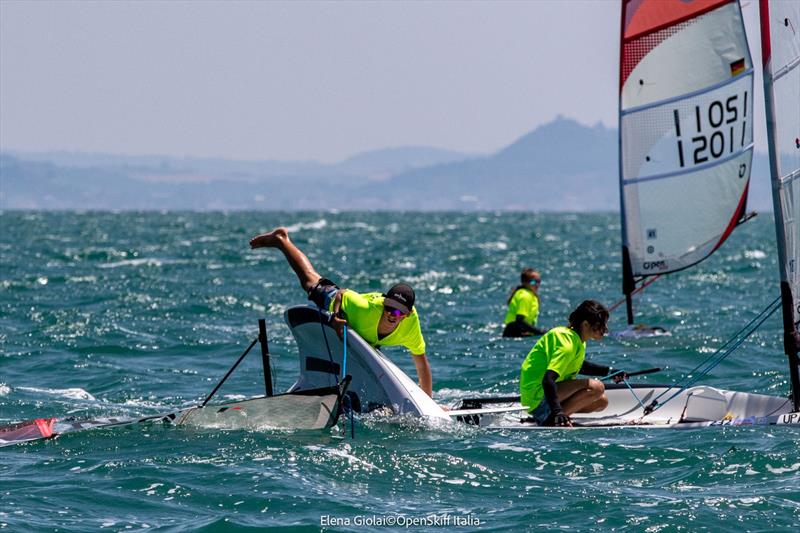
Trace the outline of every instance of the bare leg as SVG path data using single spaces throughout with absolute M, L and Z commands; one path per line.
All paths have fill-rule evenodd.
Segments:
M 256 236 L 250 240 L 250 244 L 251 248 L 271 247 L 280 249 L 284 255 L 287 261 L 297 276 L 302 288 L 307 292 L 315 286 L 322 277 L 316 271 L 306 255 L 302 251 L 297 248 L 289 238 L 288 232 L 285 227 L 280 227 L 272 231 Z
M 604 393 L 605 389 L 604 385 L 599 380 L 591 379 L 581 379 L 562 382 L 557 384 L 558 396 L 565 414 L 569 416 L 577 412 L 593 412 L 602 410 L 607 406 L 608 402 L 607 398 Z

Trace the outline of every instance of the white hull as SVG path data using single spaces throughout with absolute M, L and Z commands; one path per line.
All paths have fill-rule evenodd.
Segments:
M 107 417 L 80 420 L 48 418 L 32 420 L 0 427 L 0 447 L 51 438 L 72 432 L 144 423 L 160 422 L 199 427 L 213 428 L 262 430 L 268 429 L 315 430 L 328 428 L 335 424 L 340 413 L 339 406 L 340 391 L 346 389 L 346 382 L 337 389 L 312 390 L 297 394 L 282 394 L 269 397 L 260 397 L 229 403 L 193 407 L 169 413 L 138 418 L 123 418 Z
M 315 430 L 329 427 L 336 423 L 338 406 L 338 397 L 335 393 L 320 396 L 288 394 L 257 398 L 218 405 L 208 405 L 204 407 L 196 407 L 178 412 L 175 421 L 175 425 L 186 425 L 210 428 L 263 430 L 270 429 Z
M 610 386 L 606 391 L 610 404 L 604 411 L 595 413 L 578 413 L 571 416 L 576 428 L 621 427 L 632 427 L 662 429 L 688 429 L 715 426 L 773 425 L 777 424 L 800 425 L 800 413 L 793 413 L 790 399 L 757 394 L 723 390 L 705 386 L 697 386 L 685 390 L 646 416 L 643 409 L 663 393 L 658 401 L 665 402 L 676 390 L 667 391 L 666 386 L 636 386 L 632 391 L 625 387 Z M 519 403 L 492 407 L 449 411 L 450 416 L 455 420 L 484 427 L 499 429 L 540 430 L 554 429 L 522 421 L 528 414 Z
M 350 399 L 350 407 L 357 412 L 368 412 L 389 406 L 395 414 L 409 414 L 426 418 L 448 420 L 447 414 L 411 379 L 381 352 L 373 348 L 356 333 L 349 329 L 347 336 L 347 355 L 345 363 L 343 343 L 332 328 L 327 325 L 328 314 L 310 306 L 298 306 L 287 309 L 285 319 L 297 343 L 300 362 L 300 377 L 289 391 L 294 392 L 323 387 L 335 386 L 343 371 L 353 379 L 346 394 Z

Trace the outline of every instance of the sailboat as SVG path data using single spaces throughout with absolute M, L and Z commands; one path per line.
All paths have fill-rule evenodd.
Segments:
M 621 98 L 621 200 L 623 204 L 623 254 L 629 283 L 637 273 L 665 273 L 689 267 L 714 252 L 743 217 L 752 157 L 753 70 L 738 0 L 622 0 Z M 762 53 L 771 175 L 780 271 L 780 297 L 713 356 L 688 374 L 696 376 L 668 387 L 639 384 L 608 384 L 605 389 L 610 404 L 603 412 L 571 415 L 577 427 L 639 427 L 685 429 L 722 425 L 800 425 L 800 335 L 796 326 L 800 323 L 800 86 L 800 2 L 760 2 Z M 699 379 L 734 350 L 780 306 L 783 312 L 784 348 L 788 361 L 791 395 L 782 397 L 724 390 L 697 384 Z M 465 399 L 450 415 L 470 424 L 508 429 L 548 429 L 520 421 L 519 397 Z
M 798 269 L 800 254 L 800 3 L 791 1 L 783 2 L 760 1 L 761 40 L 765 103 L 771 178 L 780 274 L 780 288 L 784 335 L 784 349 L 788 359 L 794 411 L 800 411 L 800 362 L 797 355 L 800 350 L 800 335 L 797 328 L 800 318 L 800 275 Z
M 632 296 L 663 275 L 686 269 L 712 255 L 739 225 L 750 218 L 745 210 L 753 155 L 753 67 L 738 0 L 651 1 L 623 0 L 620 66 L 619 119 L 619 172 L 622 242 L 622 272 L 628 328 L 614 335 L 622 337 L 637 337 L 664 334 L 666 330 L 635 325 Z
M 70 417 L 60 419 L 53 417 L 33 419 L 0 426 L 0 447 L 53 438 L 70 433 L 138 424 L 164 422 L 172 425 L 227 429 L 264 429 L 319 430 L 334 427 L 342 412 L 341 403 L 350 382 L 350 376 L 344 376 L 327 386 L 308 388 L 301 391 L 291 391 L 281 394 L 273 394 L 265 320 L 259 319 L 259 334 L 217 385 L 201 404 L 161 414 L 142 417 L 104 417 L 81 419 Z M 256 344 L 260 343 L 265 386 L 265 395 L 239 401 L 211 404 L 210 400 Z
M 622 201 L 625 206 L 623 241 L 630 272 L 666 273 L 693 266 L 717 249 L 744 217 L 753 151 L 753 67 L 738 0 L 624 0 L 622 10 L 621 167 Z M 800 99 L 798 28 L 800 3 L 781 3 L 780 14 L 766 14 L 769 5 L 762 1 L 762 19 L 770 28 L 763 33 L 773 57 L 764 56 L 765 83 L 773 97 L 770 140 L 775 188 L 775 210 L 780 254 L 785 334 L 792 396 L 783 397 L 726 390 L 697 384 L 700 379 L 737 347 L 780 306 L 778 299 L 730 341 L 678 383 L 667 385 L 619 383 L 605 386 L 610 405 L 602 412 L 572 415 L 576 427 L 635 427 L 685 429 L 722 425 L 800 425 L 797 316 L 793 312 L 800 307 L 800 276 L 794 266 L 800 263 L 800 190 L 793 189 L 800 184 L 799 141 Z M 353 332 L 344 345 L 333 333 L 325 313 L 307 306 L 288 309 L 286 319 L 299 346 L 302 375 L 292 390 L 330 385 L 345 366 L 354 379 L 347 395 L 355 412 L 367 412 L 386 406 L 394 413 L 439 420 L 449 419 L 483 427 L 528 430 L 552 429 L 521 421 L 525 414 L 518 395 L 464 399 L 450 411 L 443 411 L 395 365 Z

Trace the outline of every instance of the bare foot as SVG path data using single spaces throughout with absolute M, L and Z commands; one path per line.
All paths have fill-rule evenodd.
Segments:
M 280 227 L 270 232 L 259 235 L 253 238 L 249 241 L 251 248 L 274 247 L 280 246 L 281 241 L 287 239 L 288 241 L 288 230 L 284 227 Z

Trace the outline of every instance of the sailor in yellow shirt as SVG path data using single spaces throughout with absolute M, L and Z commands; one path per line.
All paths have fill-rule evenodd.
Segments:
M 604 376 L 618 372 L 612 368 L 585 361 L 585 350 L 587 339 L 599 340 L 607 333 L 608 310 L 601 304 L 593 300 L 585 300 L 569 315 L 569 326 L 553 328 L 540 338 L 531 350 L 522 365 L 520 376 L 521 403 L 528 408 L 531 418 L 540 425 L 555 426 L 572 426 L 570 414 L 602 411 L 608 404 L 603 383 L 595 379 L 575 379 L 578 373 L 591 376 Z M 618 382 L 628 377 L 624 372 L 613 377 Z
M 508 309 L 504 319 L 504 326 L 503 337 L 524 337 L 542 334 L 546 331 L 536 326 L 539 313 L 539 302 L 538 289 L 541 283 L 541 277 L 538 272 L 527 267 L 521 272 L 519 285 L 514 288 L 508 300 Z
M 344 325 L 348 323 L 361 337 L 374 346 L 404 346 L 411 352 L 416 368 L 420 388 L 432 397 L 432 377 L 429 363 L 425 354 L 425 346 L 416 309 L 414 308 L 415 294 L 410 286 L 403 284 L 393 285 L 386 294 L 374 293 L 361 294 L 348 289 L 341 289 L 333 282 L 317 273 L 307 256 L 291 242 L 286 228 L 281 227 L 250 239 L 251 248 L 273 247 L 281 250 L 300 282 L 309 299 L 321 308 L 332 312 L 332 325 L 340 335 Z

